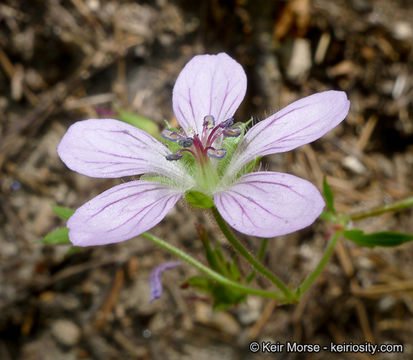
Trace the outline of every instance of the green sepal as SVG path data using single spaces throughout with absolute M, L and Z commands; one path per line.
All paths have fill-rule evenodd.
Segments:
M 155 175 L 151 174 L 142 174 L 139 179 L 145 181 L 150 181 L 159 183 L 164 184 L 170 185 L 171 183 L 171 181 L 169 179 L 162 176 Z
M 63 227 L 55 230 L 46 235 L 46 237 L 42 239 L 42 242 L 53 245 L 60 244 L 65 244 L 69 243 L 70 244 L 69 234 L 69 230 L 67 227 Z
M 234 153 L 245 134 L 245 129 L 253 119 L 251 119 L 245 123 L 236 123 L 232 126 L 237 126 L 241 128 L 242 131 L 240 136 L 236 137 L 225 137 L 222 143 L 222 147 L 226 149 L 226 153 L 224 158 L 219 161 L 217 170 L 220 175 L 224 174 L 225 170 L 229 164 L 232 158 Z
M 214 204 L 213 199 L 209 196 L 201 192 L 193 190 L 190 190 L 185 193 L 185 198 L 188 203 L 192 206 L 200 208 L 210 208 L 214 206 Z
M 76 210 L 71 209 L 71 208 L 55 205 L 52 204 L 51 206 L 55 214 L 61 218 L 65 220 L 67 220 L 72 216 L 75 211 Z
M 147 118 L 121 109 L 117 109 L 118 114 L 117 119 L 124 122 L 136 127 L 146 132 L 159 139 L 160 138 L 159 127 L 157 123 L 152 120 Z
M 242 175 L 248 174 L 249 173 L 253 171 L 259 162 L 262 158 L 262 156 L 258 156 L 258 157 L 248 163 L 242 170 L 238 175 L 238 177 Z
M 169 122 L 165 119 L 164 118 L 164 122 L 165 124 L 167 129 L 175 132 L 180 132 L 179 129 L 172 127 Z
M 413 235 L 409 234 L 394 232 L 379 232 L 368 234 L 364 234 L 363 230 L 344 230 L 343 235 L 348 239 L 352 241 L 361 246 L 370 247 L 380 246 L 383 247 L 394 247 L 413 240 Z
M 332 191 L 331 188 L 327 182 L 326 177 L 327 176 L 324 176 L 323 181 L 323 191 L 326 202 L 327 208 L 329 212 L 335 215 L 336 215 L 336 211 L 334 205 L 334 196 Z

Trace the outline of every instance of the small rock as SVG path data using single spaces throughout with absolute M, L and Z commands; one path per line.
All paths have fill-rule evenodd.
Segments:
M 248 297 L 246 302 L 242 303 L 238 306 L 237 313 L 238 319 L 242 325 L 247 326 L 252 324 L 257 321 L 260 317 L 262 313 L 262 308 L 263 302 L 261 298 L 255 297 Z
M 241 329 L 239 324 L 232 315 L 224 311 L 218 312 L 214 312 L 210 306 L 200 302 L 197 302 L 195 309 L 195 317 L 198 322 L 204 325 L 213 327 L 227 334 L 235 336 L 239 334 Z
M 286 74 L 289 79 L 293 81 L 298 81 L 302 80 L 306 78 L 310 69 L 312 65 L 311 54 L 311 46 L 309 40 L 305 39 L 295 39 L 292 44 L 288 44 L 288 47 L 285 52 L 284 59 L 284 65 L 286 68 Z
M 366 169 L 366 167 L 356 158 L 352 156 L 348 156 L 344 158 L 342 162 L 343 166 L 352 171 L 358 174 L 362 174 L 365 173 Z
M 392 296 L 385 296 L 381 299 L 380 299 L 379 303 L 378 303 L 380 311 L 383 312 L 388 312 L 392 310 L 395 306 L 397 302 L 396 303 L 396 299 Z
M 56 341 L 61 345 L 70 347 L 75 345 L 79 342 L 80 338 L 81 332 L 78 326 L 72 322 L 68 320 L 58 320 L 53 323 L 51 328 L 51 332 Z
M 396 38 L 400 40 L 408 40 L 412 38 L 413 36 L 413 28 L 411 24 L 407 22 L 403 21 L 399 21 L 394 24 L 393 31 L 393 33 Z

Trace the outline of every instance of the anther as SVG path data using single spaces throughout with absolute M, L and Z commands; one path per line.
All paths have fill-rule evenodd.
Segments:
M 193 139 L 191 138 L 182 138 L 178 140 L 178 145 L 182 147 L 187 148 L 191 147 L 193 144 Z
M 234 118 L 232 117 L 228 119 L 223 121 L 223 122 L 219 124 L 219 127 L 223 128 L 227 128 L 234 124 Z
M 181 159 L 183 155 L 179 153 L 173 153 L 175 154 L 170 154 L 166 155 L 166 160 L 171 161 L 175 161 Z
M 204 119 L 203 126 L 207 128 L 207 129 L 211 129 L 214 128 L 215 124 L 215 120 L 213 116 L 212 115 L 208 115 L 204 117 Z
M 219 159 L 223 158 L 226 154 L 226 149 L 223 149 L 225 148 L 219 149 L 209 148 L 207 151 L 207 155 L 210 157 Z
M 240 127 L 236 126 L 235 127 L 229 128 L 224 130 L 223 132 L 224 136 L 233 137 L 237 137 L 241 135 L 242 131 L 242 129 Z
M 182 135 L 176 132 L 172 131 L 168 129 L 164 129 L 161 133 L 162 137 L 168 140 L 172 141 L 176 141 L 182 138 Z

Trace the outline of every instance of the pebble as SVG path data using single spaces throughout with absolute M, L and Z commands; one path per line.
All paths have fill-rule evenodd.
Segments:
M 239 334 L 241 330 L 240 325 L 232 315 L 224 311 L 218 312 L 214 312 L 210 305 L 198 302 L 195 307 L 195 319 L 200 323 L 207 326 L 213 327 L 222 332 L 230 335 L 235 336 Z
M 80 328 L 74 323 L 68 320 L 57 320 L 53 323 L 51 328 L 51 332 L 56 341 L 61 345 L 69 347 L 75 345 L 79 342 L 81 334 Z
M 366 171 L 367 170 L 365 166 L 355 157 L 351 156 L 346 156 L 342 161 L 343 166 L 352 171 L 358 174 L 364 174 Z
M 263 303 L 262 299 L 258 297 L 248 297 L 246 302 L 240 304 L 237 309 L 237 316 L 240 323 L 245 326 L 249 326 L 255 322 L 259 319 L 262 313 L 262 309 Z
M 305 39 L 295 39 L 291 46 L 289 57 L 288 55 L 285 60 L 286 70 L 286 74 L 289 79 L 293 81 L 298 81 L 303 79 L 307 76 L 310 69 L 312 65 L 311 54 L 311 46 L 309 40 Z

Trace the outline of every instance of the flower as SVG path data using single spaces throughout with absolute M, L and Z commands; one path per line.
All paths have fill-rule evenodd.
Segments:
M 73 124 L 61 140 L 57 150 L 61 159 L 70 169 L 91 177 L 110 178 L 144 174 L 140 179 L 118 185 L 102 193 L 78 208 L 68 221 L 69 237 L 73 244 L 79 246 L 99 245 L 120 242 L 137 236 L 159 223 L 182 196 L 193 193 L 210 199 L 226 222 L 235 229 L 245 234 L 262 237 L 272 237 L 293 232 L 312 224 L 324 208 L 324 202 L 317 188 L 308 181 L 289 174 L 268 171 L 250 172 L 248 165 L 255 159 L 265 155 L 285 152 L 318 139 L 341 122 L 349 111 L 349 102 L 345 93 L 340 91 L 327 91 L 308 96 L 289 105 L 280 111 L 257 123 L 244 135 L 245 126 L 233 123 L 233 115 L 243 99 L 246 91 L 246 75 L 241 66 L 224 52 L 217 55 L 198 55 L 188 62 L 177 78 L 173 91 L 173 110 L 182 130 L 168 128 L 162 132 L 166 145 L 139 129 L 114 119 L 90 119 Z

